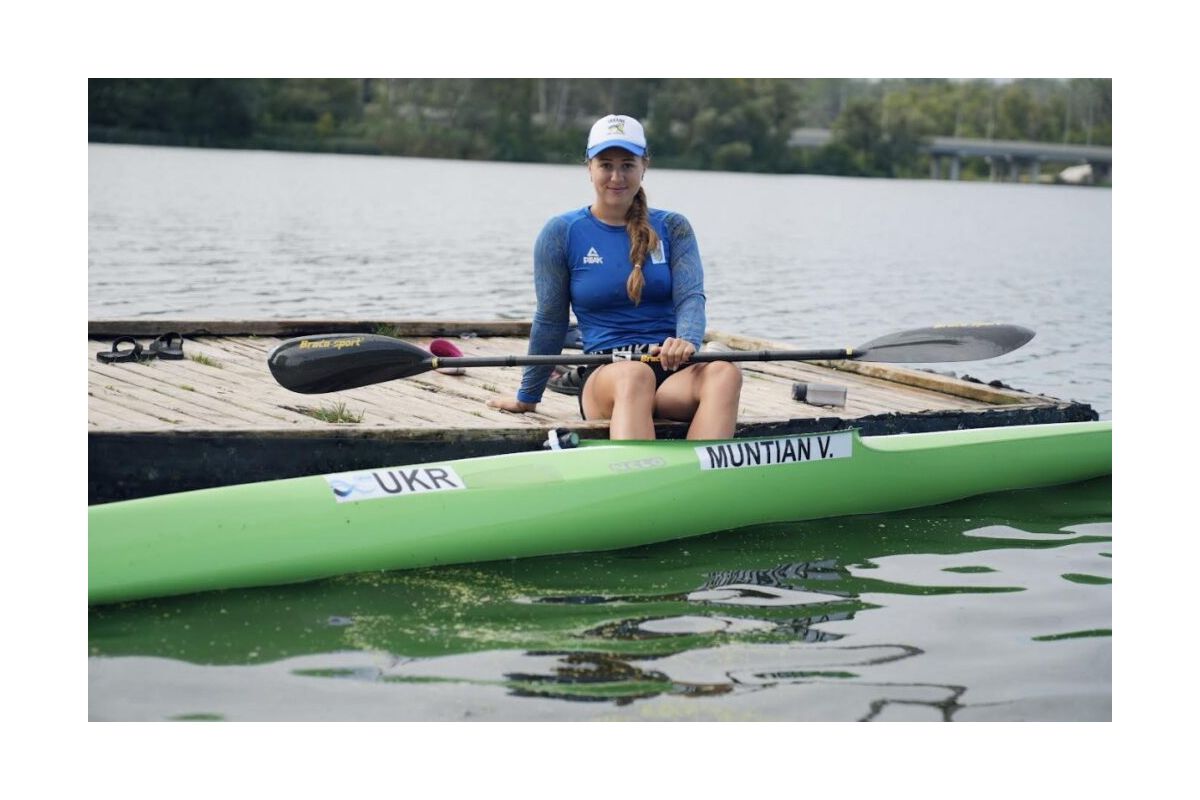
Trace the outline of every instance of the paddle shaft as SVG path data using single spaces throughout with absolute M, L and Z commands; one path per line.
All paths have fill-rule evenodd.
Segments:
M 618 353 L 607 354 L 551 355 L 510 355 L 490 357 L 442 357 L 432 356 L 426 360 L 430 369 L 462 367 L 560 366 L 598 365 L 628 361 L 649 363 L 661 361 L 658 355 Z M 859 353 L 851 348 L 803 351 L 706 351 L 693 354 L 687 363 L 722 361 L 806 361 L 855 359 Z

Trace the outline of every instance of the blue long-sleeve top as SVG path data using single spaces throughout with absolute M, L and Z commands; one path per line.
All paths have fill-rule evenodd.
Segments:
M 695 234 L 684 215 L 652 208 L 647 215 L 661 242 L 643 265 L 645 283 L 640 304 L 636 305 L 628 298 L 626 284 L 631 268 L 629 254 L 631 243 L 625 227 L 605 224 L 585 207 L 550 219 L 537 238 L 534 253 L 534 280 L 537 303 L 530 336 L 529 354 L 561 354 L 572 308 L 579 323 L 584 353 L 638 344 L 660 344 L 668 337 L 684 338 L 700 350 L 706 326 L 702 263 Z M 521 402 L 539 403 L 552 367 L 526 367 L 517 397 Z

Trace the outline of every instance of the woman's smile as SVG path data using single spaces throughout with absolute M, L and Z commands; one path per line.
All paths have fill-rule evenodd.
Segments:
M 645 169 L 645 160 L 621 148 L 613 147 L 602 152 L 588 162 L 590 176 L 597 195 L 598 207 L 594 209 L 594 213 L 613 224 L 622 224 L 624 216 L 641 184 Z

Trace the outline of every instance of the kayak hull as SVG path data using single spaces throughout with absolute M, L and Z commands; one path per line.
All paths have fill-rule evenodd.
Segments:
M 984 493 L 1072 482 L 1111 474 L 1111 421 L 937 432 L 861 438 L 855 431 L 722 442 L 587 442 L 577 449 L 513 454 L 221 487 L 89 507 L 89 605 L 218 589 L 295 583 L 343 574 L 631 547 L 756 524 L 892 511 L 942 503 Z

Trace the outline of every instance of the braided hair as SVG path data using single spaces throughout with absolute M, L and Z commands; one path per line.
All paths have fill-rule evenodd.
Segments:
M 659 237 L 649 222 L 648 205 L 646 193 L 640 186 L 626 215 L 626 228 L 631 242 L 630 259 L 632 269 L 626 284 L 627 293 L 631 301 L 636 305 L 640 304 L 642 293 L 645 283 L 643 268 L 644 263 L 649 254 L 659 246 Z

